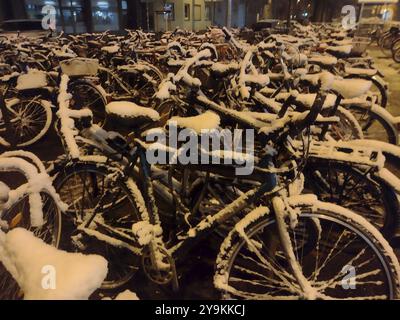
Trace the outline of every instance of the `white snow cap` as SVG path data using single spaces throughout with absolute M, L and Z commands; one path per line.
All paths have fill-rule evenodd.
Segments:
M 171 91 L 176 91 L 177 87 L 176 86 L 173 82 L 173 77 L 175 76 L 171 73 L 169 74 L 168 74 L 167 78 L 162 81 L 159 86 L 158 91 L 155 96 L 160 100 L 165 100 L 170 98 L 171 96 Z
M 106 105 L 106 112 L 109 114 L 113 114 L 124 118 L 128 118 L 147 117 L 155 121 L 159 121 L 160 117 L 159 113 L 155 110 L 150 108 L 142 107 L 132 102 L 124 101 L 119 101 L 115 102 L 112 102 Z
M 136 294 L 136 293 L 133 292 L 127 289 L 125 291 L 121 292 L 113 299 L 109 297 L 106 297 L 101 300 L 140 300 Z
M 38 70 L 34 69 L 29 69 L 28 73 L 20 75 L 17 80 L 17 84 L 16 89 L 19 90 L 23 90 L 41 88 L 46 87 L 48 83 L 47 80 L 47 74 L 43 71 Z
M 133 292 L 127 289 L 128 290 L 122 291 L 124 292 L 119 293 L 115 299 L 116 300 L 139 300 L 138 296 Z
M 120 50 L 120 47 L 117 45 L 113 45 L 111 46 L 105 46 L 101 48 L 101 50 L 111 54 L 116 53 Z
M 361 79 L 340 79 L 342 80 L 337 80 L 333 81 L 332 85 L 332 89 L 337 92 L 341 94 L 345 99 L 350 99 L 359 97 L 363 95 L 369 91 L 372 85 L 372 82 L 367 80 Z
M 344 45 L 342 46 L 329 46 L 325 49 L 331 51 L 346 54 L 350 54 L 351 51 L 353 47 L 352 45 Z
M 9 194 L 10 190 L 8 186 L 4 183 L 1 180 L 0 182 L 0 205 L 2 202 L 6 202 L 8 199 Z
M 332 56 L 320 55 L 314 55 L 308 58 L 308 60 L 309 62 L 320 63 L 324 65 L 336 65 L 338 61 L 336 57 Z
M 178 116 L 173 117 L 168 121 L 168 125 L 176 124 L 178 127 L 191 129 L 195 131 L 198 135 L 204 130 L 210 130 L 217 129 L 220 123 L 220 117 L 215 113 L 211 111 L 207 111 L 199 116 L 187 117 L 176 117 Z
M 87 299 L 96 289 L 100 287 L 106 276 L 108 271 L 107 262 L 103 257 L 96 255 L 84 255 L 80 253 L 70 253 L 56 249 L 56 248 L 45 243 L 40 239 L 36 238 L 31 232 L 21 228 L 16 228 L 5 234 L 0 234 L 0 260 L 13 277 L 17 282 L 24 294 L 24 299 L 29 300 L 53 300 L 64 299 L 68 300 Z M 51 277 L 54 276 L 53 281 Z

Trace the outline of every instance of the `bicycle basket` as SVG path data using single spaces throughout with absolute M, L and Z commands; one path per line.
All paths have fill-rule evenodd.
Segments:
M 74 58 L 66 60 L 60 62 L 60 66 L 63 73 L 69 76 L 96 76 L 99 68 L 99 63 L 97 59 L 79 58 Z

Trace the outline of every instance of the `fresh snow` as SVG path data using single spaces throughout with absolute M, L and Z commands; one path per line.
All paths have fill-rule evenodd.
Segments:
M 46 87 L 48 83 L 47 79 L 47 75 L 44 71 L 40 71 L 35 69 L 29 69 L 28 73 L 20 75 L 17 80 L 17 84 L 16 89 L 19 90 L 35 89 L 40 88 Z
M 5 234 L 0 234 L 0 260 L 16 281 L 24 294 L 24 299 L 29 300 L 53 300 L 64 299 L 68 300 L 87 299 L 96 289 L 100 287 L 106 276 L 108 271 L 107 262 L 103 257 L 96 255 L 84 255 L 80 253 L 70 253 L 56 249 L 37 238 L 30 232 L 21 228 L 16 228 Z M 54 281 L 49 277 L 54 274 Z M 45 278 L 47 274 L 49 278 Z
M 127 289 L 125 291 L 121 292 L 113 299 L 109 297 L 106 297 L 101 300 L 140 300 L 137 295 L 137 294 Z
M 345 99 L 349 99 L 359 97 L 363 95 L 371 88 L 372 84 L 372 82 L 367 80 L 359 79 L 344 79 L 340 80 L 338 79 L 333 81 L 331 88 L 332 89 L 337 92 L 341 94 Z
M 151 108 L 142 107 L 132 102 L 126 101 L 118 101 L 107 104 L 106 109 L 106 113 L 116 115 L 123 118 L 130 118 L 145 117 L 149 118 L 154 121 L 157 121 L 161 118 L 157 111 Z
M 207 111 L 202 114 L 197 116 L 189 117 L 178 117 L 176 116 L 171 118 L 168 122 L 169 125 L 176 125 L 177 127 L 186 128 L 194 130 L 197 134 L 201 134 L 202 131 L 212 130 L 218 128 L 220 124 L 220 117 L 215 113 L 211 111 Z

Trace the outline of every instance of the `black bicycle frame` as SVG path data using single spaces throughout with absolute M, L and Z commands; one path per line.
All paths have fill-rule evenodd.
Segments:
M 262 174 L 263 178 L 262 184 L 246 192 L 245 195 L 238 198 L 231 203 L 224 209 L 212 216 L 207 217 L 201 221 L 194 227 L 179 236 L 180 239 L 170 249 L 172 250 L 174 259 L 178 259 L 182 257 L 195 245 L 216 229 L 220 225 L 234 216 L 239 212 L 257 202 L 262 197 L 268 195 L 268 198 L 272 198 L 278 190 L 275 190 L 278 184 L 276 174 L 259 168 L 255 170 L 256 174 Z M 152 182 L 150 165 L 147 161 L 145 148 L 137 144 L 137 149 L 130 157 L 130 163 L 124 171 L 132 176 L 133 169 L 140 158 L 140 171 L 143 176 L 143 187 L 144 191 L 143 196 L 147 205 L 150 223 L 154 224 L 160 221 Z M 226 172 L 227 165 L 192 165 L 189 167 L 202 172 L 211 172 L 219 174 L 223 177 Z M 261 163 L 270 163 L 270 156 L 266 156 L 261 159 Z M 190 235 L 194 232 L 195 236 Z

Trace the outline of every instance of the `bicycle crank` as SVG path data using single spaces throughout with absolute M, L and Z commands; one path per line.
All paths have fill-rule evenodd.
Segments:
M 176 292 L 179 288 L 179 286 L 176 269 L 174 260 L 168 252 L 164 248 L 158 247 L 156 250 L 145 250 L 142 255 L 142 266 L 145 273 L 149 280 L 159 285 L 166 285 L 171 284 L 174 292 Z

